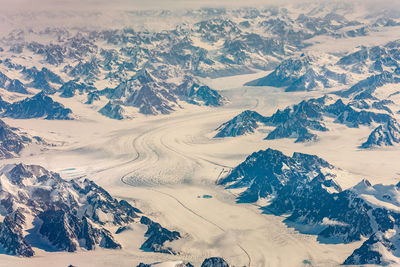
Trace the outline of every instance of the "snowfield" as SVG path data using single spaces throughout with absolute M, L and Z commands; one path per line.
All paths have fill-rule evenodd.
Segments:
M 74 90 L 70 98 L 59 96 L 68 91 L 57 91 L 62 85 L 49 82 L 55 91 L 49 97 L 72 111 L 70 120 L 49 120 L 41 118 L 13 119 L 2 112 L 13 102 L 32 96 L 0 88 L 0 114 L 5 123 L 30 137 L 39 137 L 44 141 L 27 143 L 17 158 L 2 159 L 0 166 L 13 163 L 35 164 L 58 173 L 66 180 L 87 177 L 119 200 L 126 200 L 167 229 L 179 232 L 183 237 L 168 244 L 178 255 L 151 252 L 141 249 L 147 227 L 137 222 L 130 223 L 128 230 L 115 235 L 115 240 L 123 246 L 121 250 L 108 250 L 99 247 L 92 251 L 81 249 L 73 253 L 32 246 L 36 255 L 31 258 L 10 256 L 0 247 L 0 266 L 105 266 L 136 266 L 141 262 L 159 267 L 170 267 L 189 262 L 199 267 L 205 258 L 222 257 L 232 266 L 258 267 L 315 266 L 322 267 L 339 266 L 368 239 L 348 243 L 322 242 L 315 233 L 323 226 L 347 226 L 340 222 L 324 216 L 320 225 L 298 225 L 285 221 L 289 214 L 277 216 L 266 212 L 265 207 L 273 197 L 260 197 L 253 203 L 238 203 L 237 198 L 246 188 L 227 189 L 218 183 L 251 154 L 269 148 L 277 150 L 288 156 L 296 152 L 316 155 L 336 167 L 320 169 L 335 173 L 334 181 L 344 190 L 351 188 L 369 205 L 396 212 L 400 211 L 397 187 L 393 189 L 400 180 L 400 143 L 363 149 L 361 145 L 380 124 L 375 121 L 354 126 L 337 123 L 337 118 L 324 114 L 323 123 L 327 131 L 308 129 L 311 133 L 318 132 L 318 138 L 309 142 L 294 142 L 296 138 L 265 139 L 274 127 L 260 123 L 253 133 L 233 137 L 215 138 L 219 126 L 246 110 L 256 111 L 263 116 L 270 116 L 302 101 L 316 98 L 345 89 L 379 72 L 370 66 L 380 65 L 368 58 L 361 62 L 340 66 L 338 62 L 343 56 L 369 46 L 386 45 L 400 34 L 400 19 L 397 26 L 374 26 L 362 20 L 363 14 L 348 15 L 361 23 L 340 28 L 340 37 L 336 36 L 335 26 L 341 25 L 339 21 L 328 22 L 328 32 L 308 39 L 304 37 L 316 33 L 304 28 L 303 42 L 296 48 L 291 43 L 282 44 L 282 54 L 277 53 L 281 47 L 277 45 L 270 55 L 242 50 L 241 46 L 252 42 L 253 34 L 230 33 L 229 21 L 220 25 L 213 20 L 203 27 L 221 26 L 222 30 L 205 28 L 206 35 L 195 34 L 188 43 L 204 50 L 204 57 L 215 59 L 215 65 L 208 66 L 196 57 L 189 63 L 182 60 L 184 66 L 194 61 L 207 72 L 193 72 L 163 63 L 159 69 L 153 68 L 149 77 L 157 76 L 156 90 L 149 97 L 158 96 L 168 81 L 181 84 L 186 74 L 195 78 L 187 89 L 197 88 L 201 95 L 173 95 L 173 101 L 162 99 L 171 104 L 171 113 L 158 111 L 153 113 L 139 112 L 140 105 L 124 105 L 127 96 L 106 96 L 103 89 L 114 93 L 124 79 L 130 79 L 134 73 L 146 73 L 147 55 L 142 51 L 134 51 L 142 68 L 132 68 L 123 64 L 131 55 L 116 59 L 110 70 L 123 69 L 112 74 L 121 76 L 119 81 L 103 78 L 111 74 L 102 69 L 99 76 L 88 79 L 84 69 L 76 81 L 95 86 L 96 91 Z M 326 86 L 319 80 L 304 82 L 309 91 L 296 90 L 285 93 L 285 87 L 259 86 L 245 86 L 244 84 L 269 76 L 281 61 L 288 58 L 305 57 L 303 53 L 315 55 L 315 61 L 306 66 L 310 80 L 328 65 L 332 76 L 348 73 L 344 83 L 335 82 Z M 377 85 L 366 100 L 371 106 L 366 109 L 400 120 L 400 94 L 398 83 L 378 80 Z M 163 37 L 143 48 L 152 51 L 162 42 L 165 32 L 147 36 L 147 30 L 163 28 L 174 32 L 177 18 L 168 13 L 145 11 L 132 22 L 148 38 Z M 16 57 L 10 50 L 4 50 L 4 57 L 14 57 L 12 62 L 28 68 L 35 66 L 39 69 L 48 65 L 42 57 L 27 49 L 27 56 Z M 292 30 L 300 13 L 296 10 L 284 17 L 271 15 L 282 28 L 293 34 L 300 33 Z M 203 13 L 196 14 L 180 10 L 184 19 L 175 32 L 198 24 L 189 24 L 202 19 Z M 92 14 L 91 22 L 100 18 L 115 22 L 111 28 L 127 24 L 138 12 L 113 19 L 110 12 L 109 17 Z M 7 62 L 1 61 L 0 72 L 6 73 L 9 79 L 25 79 L 19 67 L 5 67 Z M 66 82 L 74 78 L 63 64 L 53 64 L 55 72 Z M 396 265 L 400 263 L 398 250 L 392 253 L 380 246 L 379 251 Z M 184 42 L 173 51 L 186 52 L 176 57 L 187 58 L 196 54 L 198 50 L 187 50 Z M 243 15 L 232 11 L 232 20 L 244 29 L 246 24 Z M 108 103 L 121 108 L 121 114 L 112 110 L 103 115 L 98 112 Z M 249 28 L 263 29 L 264 17 L 253 20 Z M 304 8 L 312 15 L 324 17 L 326 10 Z M 37 34 L 27 32 L 28 40 L 51 44 L 52 40 L 36 40 Z M 233 64 L 227 63 L 242 52 L 251 55 Z M 236 36 L 229 48 L 227 39 L 214 37 L 218 34 Z M 351 36 L 351 30 L 358 30 L 364 24 L 368 33 Z M 99 49 L 119 47 L 102 39 Z M 170 53 L 166 41 L 158 52 L 164 56 Z M 375 107 L 373 101 L 384 99 L 394 102 Z M 400 82 L 400 68 L 394 65 L 390 69 Z M 206 105 L 205 102 L 216 95 L 219 105 Z M 37 95 L 40 91 L 26 82 L 29 93 Z M 97 94 L 98 99 L 86 105 L 90 93 Z M 6 25 L 16 26 L 20 21 L 14 23 L 0 14 Z M 108 213 L 99 213 L 99 217 L 105 221 L 113 216 Z M 58 23 L 70 20 L 69 13 L 65 13 Z M 143 106 L 155 104 L 143 97 Z M 0 184 L 0 190 L 13 190 L 5 184 Z M 203 98 L 198 88 L 208 88 Z M 0 209 L 0 220 L 4 219 L 6 212 Z M 234 73 L 239 75 L 216 78 L 210 78 Z M 121 115 L 121 120 L 111 119 L 112 115 Z M 64 64 L 77 63 L 71 57 Z M 361 100 L 355 111 L 363 110 Z M 279 35 L 279 29 L 270 29 L 275 35 Z M 377 235 L 381 237 L 392 233 L 388 231 Z M 160 18 L 152 21 L 146 14 Z M 291 170 L 286 164 L 279 170 Z M 24 21 L 37 20 L 33 15 Z M 112 225 L 111 230 L 114 234 L 118 227 Z M 260 34 L 264 37 L 270 33 L 266 30 Z M 275 27 L 275 21 L 264 27 Z M 227 53 L 224 66 L 221 57 Z M 222 49 L 234 49 L 231 54 Z M 158 77 L 164 75 L 170 77 L 164 80 Z M 365 185 L 367 179 L 374 187 Z M 391 228 L 395 240 L 397 232 Z M 307 86 L 316 81 L 316 87 Z M 339 94 L 330 94 L 340 100 Z M 281 80 L 294 78 L 288 75 Z M 345 104 L 356 98 L 344 100 Z M 139 79 L 129 81 L 138 83 Z
M 286 218 L 263 214 L 257 205 L 235 203 L 235 194 L 215 184 L 218 178 L 245 159 L 248 154 L 269 147 L 275 148 L 289 154 L 295 151 L 316 154 L 345 171 L 337 177 L 344 189 L 354 185 L 365 177 L 373 183 L 393 183 L 399 172 L 396 162 L 400 161 L 400 157 L 396 149 L 361 151 L 354 145 L 358 143 L 360 136 L 365 136 L 369 129 L 351 129 L 339 126 L 321 136 L 321 141 L 312 145 L 299 143 L 295 144 L 290 140 L 263 140 L 266 130 L 262 129 L 254 134 L 236 138 L 214 139 L 212 133 L 218 125 L 245 109 L 252 109 L 265 114 L 271 114 L 276 110 L 310 97 L 310 93 L 285 93 L 280 89 L 269 87 L 238 87 L 235 79 L 244 81 L 245 77 L 232 77 L 213 80 L 214 87 L 219 83 L 235 85 L 220 92 L 229 98 L 230 103 L 222 108 L 207 108 L 188 105 L 185 110 L 169 115 L 153 117 L 142 116 L 130 120 L 116 121 L 103 117 L 75 99 L 64 100 L 62 104 L 72 109 L 79 119 L 74 121 L 20 120 L 5 119 L 6 123 L 42 137 L 47 141 L 59 145 L 44 149 L 36 147 L 26 149 L 21 158 L 5 160 L 6 163 L 22 161 L 27 164 L 39 164 L 51 170 L 59 172 L 66 179 L 87 176 L 106 189 L 115 197 L 128 200 L 167 227 L 184 233 L 184 238 L 170 245 L 182 252 L 179 256 L 163 255 L 140 251 L 137 231 L 144 231 L 139 229 L 117 236 L 124 248 L 120 251 L 97 250 L 92 252 L 82 251 L 75 253 L 37 251 L 37 255 L 32 259 L 24 259 L 0 254 L 0 259 L 8 265 L 22 264 L 28 266 L 53 266 L 54 262 L 84 266 L 107 266 L 112 263 L 121 266 L 132 266 L 140 262 L 153 262 L 165 260 L 185 260 L 199 265 L 204 258 L 217 255 L 225 258 L 230 263 L 240 266 L 299 266 L 306 263 L 315 266 L 338 266 L 361 242 L 355 242 L 347 245 L 339 244 L 320 244 L 314 235 L 302 235 L 281 221 Z M 207 194 L 212 198 L 203 198 Z

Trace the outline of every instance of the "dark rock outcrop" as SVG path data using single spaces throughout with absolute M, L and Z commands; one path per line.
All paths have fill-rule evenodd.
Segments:
M 201 266 L 202 267 L 229 267 L 228 263 L 222 258 L 218 257 L 212 257 L 204 260 Z
M 61 104 L 52 100 L 52 98 L 47 95 L 42 91 L 34 96 L 23 99 L 23 100 L 12 103 L 6 103 L 3 111 L 0 115 L 2 117 L 8 117 L 18 119 L 43 118 L 50 120 L 68 120 L 72 119 L 72 111 L 68 108 L 66 108 Z

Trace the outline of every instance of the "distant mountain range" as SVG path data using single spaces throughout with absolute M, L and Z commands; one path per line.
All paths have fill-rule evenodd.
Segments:
M 398 63 L 398 42 L 393 42 L 381 47 L 364 48 L 340 58 L 332 64 L 321 64 L 321 58 L 308 55 L 299 55 L 313 37 L 328 36 L 340 39 L 367 35 L 372 31 L 386 27 L 393 27 L 400 24 L 400 20 L 380 14 L 357 21 L 349 18 L 341 9 L 301 7 L 302 13 L 291 13 L 289 9 L 272 7 L 263 9 L 248 8 L 228 9 L 202 9 L 180 14 L 187 19 L 187 23 L 181 23 L 170 29 L 157 31 L 137 30 L 130 28 L 111 30 L 100 29 L 96 30 L 48 28 L 42 31 L 13 32 L 1 39 L 0 65 L 3 73 L 0 77 L 0 87 L 10 92 L 30 93 L 32 89 L 42 90 L 47 94 L 59 94 L 63 97 L 74 97 L 77 93 L 89 96 L 86 102 L 89 106 L 104 96 L 112 103 L 98 109 L 102 115 L 115 119 L 122 119 L 130 117 L 122 114 L 125 107 L 133 107 L 137 112 L 150 115 L 167 114 L 182 107 L 179 100 L 198 105 L 219 106 L 225 103 L 224 98 L 217 92 L 218 88 L 211 88 L 199 82 L 196 77 L 217 77 L 248 73 L 260 70 L 275 70 L 267 76 L 247 84 L 286 87 L 286 91 L 300 91 L 351 85 L 356 76 L 347 73 L 381 73 L 385 71 L 392 75 Z M 383 78 L 387 82 L 397 82 L 397 78 L 389 79 Z M 351 4 L 345 5 L 345 10 L 351 10 Z M 171 12 L 162 16 L 174 16 Z M 51 42 L 40 42 L 50 38 Z M 159 16 L 147 11 L 148 15 Z M 329 55 L 335 59 L 338 55 Z M 110 110 L 110 105 L 116 106 Z

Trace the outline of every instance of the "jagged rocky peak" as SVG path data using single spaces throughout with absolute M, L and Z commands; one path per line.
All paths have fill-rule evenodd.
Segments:
M 142 249 L 171 254 L 177 254 L 171 247 L 164 246 L 164 243 L 168 241 L 170 242 L 181 238 L 181 234 L 176 231 L 171 231 L 162 227 L 160 224 L 153 221 L 148 218 L 149 217 L 141 216 L 140 222 L 148 227 L 148 229 L 146 233 L 147 239 L 142 245 Z
M 103 115 L 112 119 L 121 120 L 129 117 L 124 109 L 121 105 L 111 101 L 109 101 L 104 107 L 99 110 L 99 113 Z
M 225 99 L 215 90 L 211 89 L 209 86 L 203 85 L 194 84 L 191 88 L 187 101 L 190 103 L 196 104 L 198 105 L 213 106 L 215 107 L 224 105 L 223 104 Z
M 219 126 L 219 127 L 215 130 L 219 132 L 215 135 L 216 138 L 223 137 L 233 137 L 243 135 L 249 133 L 253 133 L 259 126 L 259 124 L 265 123 L 266 118 L 255 111 L 245 110 L 231 120 Z
M 363 46 L 358 50 L 347 55 L 341 58 L 337 63 L 337 64 L 355 72 L 361 72 L 363 67 L 372 73 L 375 72 L 382 72 L 386 70 L 394 71 L 399 65 L 398 60 L 398 55 L 400 48 L 398 42 L 390 42 L 383 46 L 377 46 L 367 47 Z
M 0 117 L 8 117 L 18 119 L 41 118 L 52 120 L 68 120 L 73 119 L 72 112 L 69 108 L 66 108 L 61 104 L 55 101 L 43 91 L 32 97 L 28 97 L 20 101 L 9 103 L 3 101 L 3 112 L 0 113 Z
M 98 246 L 109 248 L 121 248 L 120 244 L 117 243 L 112 235 L 103 225 L 108 224 L 118 225 L 134 221 L 137 216 L 132 206 L 120 203 L 112 197 L 103 189 L 87 179 L 65 181 L 57 174 L 49 171 L 40 166 L 32 165 L 17 164 L 4 166 L 0 175 L 0 193 L 1 199 L 0 203 L 2 210 L 6 211 L 6 219 L 0 223 L 0 231 L 3 235 L 0 239 L 1 246 L 9 253 L 24 256 L 30 256 L 34 254 L 32 247 L 27 241 L 23 233 L 32 224 L 27 218 L 33 217 L 33 230 L 38 232 L 41 238 L 47 239 L 57 250 L 75 251 L 80 247 L 90 250 Z M 11 223 L 16 227 L 13 232 L 10 228 Z
M 8 125 L 2 120 L 0 120 L 0 159 L 10 158 L 18 156 L 18 155 L 22 150 L 25 146 L 31 142 L 31 140 L 27 137 L 18 133 L 17 134 L 17 129 L 12 128 Z
M 0 88 L 4 88 L 6 90 L 10 92 L 15 92 L 23 94 L 29 94 L 29 93 L 25 86 L 20 80 L 16 79 L 11 79 L 1 72 L 0 73 Z
M 285 222 L 301 232 L 318 234 L 318 240 L 323 243 L 347 243 L 364 239 L 367 240 L 345 260 L 344 264 L 384 264 L 400 262 L 397 253 L 399 241 L 400 211 L 399 192 L 398 185 L 386 185 L 378 184 L 372 185 L 369 181 L 364 179 L 354 186 L 345 190 L 336 182 L 341 174 L 336 168 L 317 156 L 295 153 L 291 158 L 276 150 L 268 149 L 251 154 L 246 160 L 236 167 L 224 178 L 218 182 L 227 186 L 227 189 L 241 188 L 245 189 L 238 197 L 238 202 L 255 202 L 262 198 L 269 200 L 262 209 L 266 212 L 278 215 L 286 214 Z
M 267 120 L 268 124 L 277 127 L 269 133 L 265 139 L 269 140 L 281 138 L 296 138 L 296 142 L 302 142 L 317 141 L 317 135 L 310 131 L 328 131 L 328 128 L 325 126 L 323 118 L 325 114 L 325 105 L 332 100 L 326 96 L 316 99 L 311 99 L 303 101 L 296 105 L 289 107 L 282 111 L 279 110 L 269 118 Z
M 312 60 L 312 58 L 303 54 L 302 56 L 295 58 L 290 58 L 286 60 L 282 61 L 282 62 L 272 73 L 265 77 L 247 83 L 246 85 L 253 86 L 274 86 L 279 87 L 290 86 L 294 82 L 300 78 L 301 76 L 305 75 L 308 68 Z
M 360 146 L 363 148 L 369 148 L 385 146 L 392 146 L 396 144 L 400 143 L 400 125 L 396 120 L 392 119 L 391 119 L 386 123 L 381 125 L 374 129 L 369 136 L 366 142 L 365 142 Z
M 156 82 L 156 80 L 153 75 L 149 72 L 147 68 L 143 68 L 139 70 L 138 70 L 135 75 L 130 79 L 134 80 L 138 80 L 141 84 L 151 83 L 152 82 Z
M 399 234 L 392 230 L 388 230 L 387 232 L 378 232 L 374 234 L 367 240 L 363 243 L 361 247 L 357 249 L 344 261 L 343 265 L 362 265 L 367 264 L 384 266 L 399 263 L 398 259 L 394 258 L 393 255 L 398 248 L 395 244 L 400 240 Z
M 212 257 L 204 260 L 201 266 L 202 267 L 229 267 L 229 265 L 223 258 L 219 257 Z
M 254 153 L 247 157 L 245 161 L 232 170 L 228 176 L 219 181 L 219 183 L 227 186 L 227 188 L 247 188 L 238 198 L 240 202 L 256 202 L 258 199 L 271 197 L 276 192 L 289 185 L 293 186 L 313 181 L 321 186 L 323 185 L 333 191 L 341 191 L 340 186 L 331 178 L 335 177 L 333 171 L 333 166 L 316 156 L 299 153 L 294 153 L 292 157 L 286 156 L 282 152 L 268 148 L 267 150 L 263 150 Z
M 383 126 L 377 128 L 372 136 L 370 142 L 377 142 L 383 144 L 397 143 L 398 121 L 392 116 L 393 112 L 386 105 L 393 103 L 389 100 L 375 101 L 357 100 L 349 101 L 333 95 L 326 95 L 319 98 L 313 98 L 302 101 L 298 104 L 288 107 L 283 110 L 277 110 L 272 116 L 263 118 L 261 123 L 275 128 L 269 132 L 265 139 L 270 140 L 282 138 L 295 138 L 297 142 L 309 142 L 318 140 L 317 132 L 323 132 L 329 130 L 325 124 L 325 118 L 335 118 L 334 123 L 339 123 L 354 128 L 364 125 L 369 126 L 378 124 Z M 220 137 L 231 136 L 227 130 L 236 130 L 235 126 L 247 125 L 255 125 L 250 119 L 246 119 L 246 123 L 242 123 L 239 117 L 223 124 L 217 129 L 222 133 L 217 133 Z M 390 134 L 383 134 L 384 128 L 389 130 Z
M 247 86 L 263 86 L 286 87 L 285 91 L 289 92 L 294 91 L 309 91 L 317 89 L 330 88 L 334 84 L 342 85 L 347 83 L 347 78 L 345 73 L 340 73 L 331 70 L 326 66 L 320 63 L 318 58 L 314 56 L 302 54 L 301 56 L 287 59 L 281 62 L 275 70 L 268 75 L 262 78 L 246 83 Z
M 355 84 L 348 89 L 341 91 L 337 92 L 337 94 L 343 97 L 350 97 L 356 99 L 377 99 L 373 95 L 376 89 L 383 86 L 387 84 L 395 84 L 400 83 L 400 79 L 399 74 L 387 71 L 383 71 L 382 73 L 372 75 L 367 78 L 360 81 Z
M 63 84 L 63 85 L 57 90 L 61 92 L 60 96 L 62 97 L 69 98 L 75 96 L 77 90 L 80 93 L 94 91 L 96 88 L 92 86 L 88 85 L 84 83 L 80 83 L 74 79 Z
M 33 245 L 40 244 L 44 240 L 56 250 L 73 252 L 81 249 L 92 250 L 98 247 L 118 250 L 121 246 L 114 235 L 110 232 L 109 227 L 117 225 L 121 228 L 132 229 L 129 225 L 135 223 L 140 223 L 147 226 L 146 240 L 142 247 L 144 249 L 164 253 L 176 253 L 173 249 L 163 245 L 168 241 L 173 241 L 181 237 L 179 232 L 167 230 L 157 223 L 142 215 L 141 211 L 134 207 L 124 200 L 117 200 L 101 187 L 84 177 L 68 181 L 63 180 L 59 174 L 49 171 L 38 165 L 12 164 L 3 167 L 0 171 L 0 209 L 5 213 L 0 225 L 0 244 L 6 252 L 15 255 L 30 257 L 34 255 L 34 250 L 28 240 L 35 238 Z M 27 238 L 26 233 L 38 233 L 34 236 Z
M 27 85 L 38 89 L 39 89 L 43 90 L 49 93 L 55 93 L 56 89 L 54 85 L 52 84 L 59 84 L 59 85 L 63 84 L 63 81 L 60 76 L 56 74 L 50 70 L 44 67 L 39 71 L 36 67 L 33 67 L 28 69 L 24 68 L 22 71 L 26 79 L 32 81 Z

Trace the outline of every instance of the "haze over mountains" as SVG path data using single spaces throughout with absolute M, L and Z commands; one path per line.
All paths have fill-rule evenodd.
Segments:
M 396 265 L 400 263 L 399 246 L 400 205 L 399 201 L 400 91 L 400 5 L 392 1 L 344 2 L 240 1 L 227 8 L 228 2 L 168 1 L 90 1 L 83 3 L 74 0 L 59 2 L 18 0 L 7 3 L 0 13 L 0 261 L 7 265 L 50 266 L 54 262 L 76 266 L 233 266 L 283 266 Z

